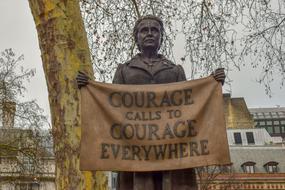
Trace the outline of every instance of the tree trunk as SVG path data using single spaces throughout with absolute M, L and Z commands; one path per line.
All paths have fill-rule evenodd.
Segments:
M 100 190 L 107 189 L 107 180 L 106 175 L 102 172 L 90 173 L 92 172 L 81 172 L 79 169 L 79 158 L 81 133 L 80 108 L 80 98 L 75 79 L 78 70 L 83 70 L 91 76 L 93 76 L 93 72 L 92 68 L 87 40 L 80 12 L 78 0 L 29 0 L 30 7 L 32 12 L 38 33 L 39 43 L 42 55 L 42 58 L 48 89 L 51 112 L 53 132 L 56 167 L 56 181 L 57 189 L 62 190 L 93 189 Z

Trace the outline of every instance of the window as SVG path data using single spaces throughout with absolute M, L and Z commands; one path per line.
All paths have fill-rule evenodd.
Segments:
M 285 133 L 285 126 L 280 127 L 282 128 L 282 133 Z
M 273 118 L 278 118 L 279 117 L 277 112 L 273 112 L 271 113 Z
M 274 121 L 274 125 L 279 125 L 279 121 L 277 120 L 278 121 Z
M 272 121 L 266 121 L 266 125 L 272 125 Z
M 268 173 L 277 173 L 277 165 L 268 165 Z
M 25 156 L 23 158 L 23 167 L 26 173 L 27 171 L 29 173 L 34 171 L 34 166 L 35 164 L 33 160 L 32 159 Z
M 255 173 L 255 164 L 257 163 L 253 162 L 246 162 L 241 165 L 241 166 L 244 172 L 247 173 Z
M 265 118 L 271 118 L 271 117 L 270 113 L 265 113 Z
M 269 173 L 277 173 L 278 171 L 278 163 L 274 161 L 271 161 L 267 163 L 264 165 L 265 170 Z
M 255 142 L 253 132 L 246 132 L 246 135 L 248 144 L 255 144 Z
M 265 121 L 260 121 L 259 124 L 261 125 L 265 125 Z
M 245 173 L 254 173 L 254 165 L 249 165 L 247 166 L 243 166 L 245 167 L 244 170 Z
M 279 126 L 275 126 L 274 129 L 275 134 L 276 133 L 280 133 L 280 127 Z
M 271 134 L 273 133 L 273 128 L 271 127 L 267 127 L 266 129 L 270 135 Z
M 280 122 L 283 126 L 285 124 L 285 120 L 281 120 Z
M 232 164 L 228 165 L 224 165 L 218 166 L 219 172 L 220 173 L 228 173 L 233 171 Z
M 15 184 L 15 190 L 39 190 L 39 184 L 37 183 L 32 182 L 30 183 L 19 183 Z
M 241 134 L 239 133 L 234 133 L 234 138 L 235 144 L 242 144 Z
M 117 184 L 117 180 L 118 176 L 117 178 L 118 174 L 116 172 L 112 172 L 111 175 L 112 180 L 111 183 L 111 188 L 114 189 L 116 188 Z

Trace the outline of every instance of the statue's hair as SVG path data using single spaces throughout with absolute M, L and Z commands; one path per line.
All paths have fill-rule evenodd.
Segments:
M 140 48 L 137 43 L 137 36 L 138 30 L 138 26 L 141 22 L 142 21 L 148 19 L 154 20 L 158 22 L 160 24 L 161 28 L 161 43 L 163 42 L 164 28 L 163 22 L 159 17 L 152 15 L 145 15 L 147 16 L 143 16 L 138 19 L 135 24 L 133 31 L 133 36 L 138 47 L 140 50 Z

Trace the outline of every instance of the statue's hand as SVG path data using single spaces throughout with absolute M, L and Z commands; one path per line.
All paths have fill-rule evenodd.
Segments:
M 222 86 L 224 83 L 226 75 L 225 77 L 225 75 L 224 68 L 219 68 L 215 70 L 212 74 L 216 81 L 221 82 Z
M 81 71 L 78 71 L 77 78 L 76 76 L 77 85 L 79 89 L 82 87 L 86 86 L 88 84 L 89 78 L 86 74 Z

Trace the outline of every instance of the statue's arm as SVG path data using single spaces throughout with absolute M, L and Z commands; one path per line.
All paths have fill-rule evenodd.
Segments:
M 115 84 L 125 84 L 124 78 L 123 75 L 123 64 L 119 64 L 116 70 L 112 83 Z
M 186 81 L 186 77 L 185 72 L 182 66 L 181 65 L 177 65 L 178 71 L 178 73 L 177 82 L 182 81 Z

